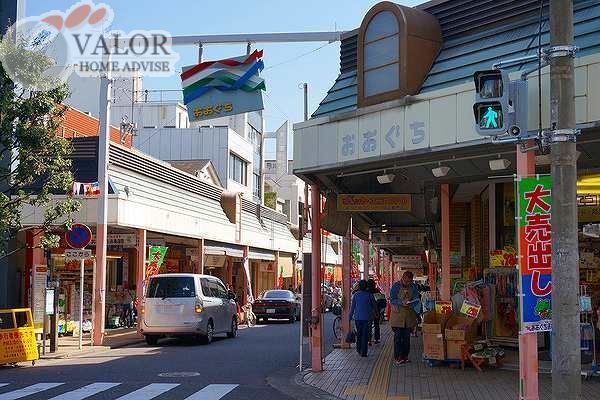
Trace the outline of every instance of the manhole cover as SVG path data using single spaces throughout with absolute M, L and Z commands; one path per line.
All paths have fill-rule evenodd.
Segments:
M 201 374 L 198 372 L 166 372 L 158 374 L 159 377 L 189 377 L 198 376 Z

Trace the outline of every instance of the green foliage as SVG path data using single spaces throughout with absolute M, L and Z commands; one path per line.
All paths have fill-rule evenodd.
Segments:
M 276 210 L 277 200 L 277 193 L 275 192 L 265 192 L 264 195 L 264 202 L 265 206 L 270 208 L 274 210 Z
M 44 232 L 43 245 L 52 247 L 58 244 L 58 237 L 52 233 L 58 223 L 67 227 L 71 224 L 69 215 L 78 209 L 79 204 L 71 199 L 57 200 L 53 198 L 53 193 L 65 193 L 70 190 L 73 180 L 70 161 L 66 158 L 72 150 L 68 141 L 55 135 L 62 122 L 66 108 L 62 103 L 68 95 L 68 89 L 65 84 L 45 91 L 34 91 L 26 89 L 13 81 L 2 64 L 0 64 L 0 257 L 5 251 L 6 241 L 22 229 L 21 220 L 24 207 L 30 206 L 46 209 L 44 220 L 40 227 Z M 43 54 L 24 49 L 5 39 L 0 42 L 0 53 L 5 57 L 8 53 L 12 59 L 23 60 L 25 68 L 20 69 L 22 74 L 29 74 L 25 81 L 33 82 L 43 80 L 43 77 L 36 77 L 45 69 L 37 67 L 47 65 Z M 33 212 L 28 208 L 27 213 Z

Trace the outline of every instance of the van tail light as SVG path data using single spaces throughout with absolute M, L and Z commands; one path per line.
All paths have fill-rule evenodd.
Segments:
M 202 313 L 203 309 L 203 305 L 201 301 L 197 300 L 195 304 L 195 312 L 199 314 L 200 313 Z

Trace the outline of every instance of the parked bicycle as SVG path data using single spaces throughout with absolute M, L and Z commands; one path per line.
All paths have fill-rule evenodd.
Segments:
M 342 340 L 342 325 L 341 316 L 338 316 L 334 319 L 333 324 L 333 329 L 334 337 L 338 340 Z
M 341 304 L 338 304 L 334 307 L 332 307 L 332 311 L 336 317 L 333 322 L 333 329 L 334 337 L 338 340 L 342 340 L 342 324 L 341 315 L 342 311 Z
M 242 310 L 244 311 L 246 323 L 247 327 L 251 327 L 256 325 L 256 315 L 253 313 L 252 308 L 252 303 L 248 303 L 242 306 Z

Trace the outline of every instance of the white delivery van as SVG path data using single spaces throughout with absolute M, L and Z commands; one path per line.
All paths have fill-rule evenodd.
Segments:
M 141 322 L 141 331 L 149 345 L 156 345 L 159 339 L 166 336 L 195 336 L 202 342 L 206 344 L 211 343 L 214 335 L 224 333 L 231 338 L 236 336 L 238 327 L 236 297 L 227 290 L 221 280 L 212 276 L 195 274 L 181 273 L 179 274 L 161 274 L 152 276 L 149 280 L 142 305 Z

